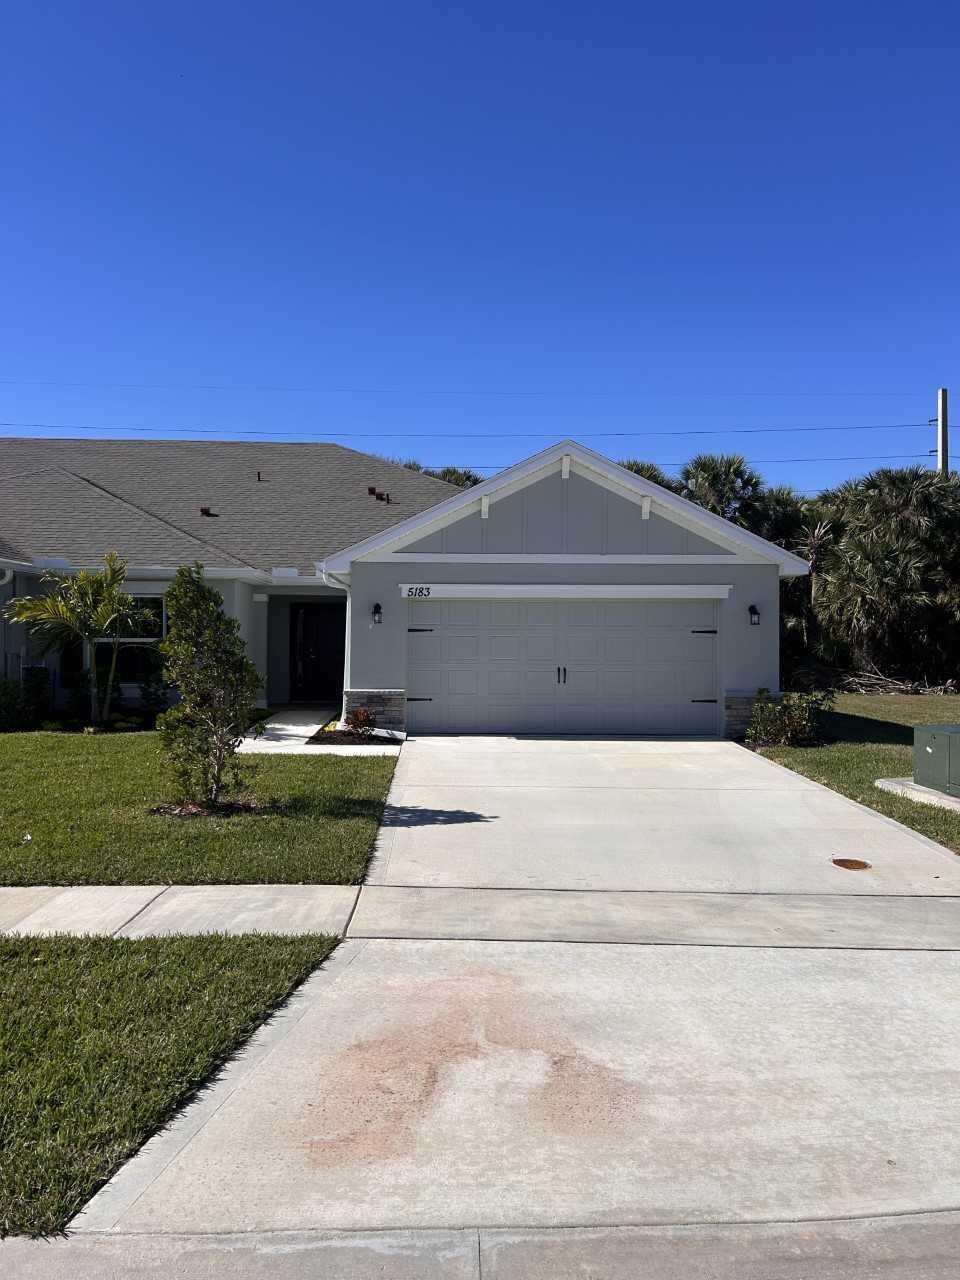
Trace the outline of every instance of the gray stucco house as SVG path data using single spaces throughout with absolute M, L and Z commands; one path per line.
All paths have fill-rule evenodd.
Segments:
M 155 632 L 125 646 L 120 678 L 135 683 L 165 623 L 162 595 L 178 564 L 200 560 L 242 628 L 250 655 L 264 676 L 264 702 L 335 701 L 374 708 L 381 726 L 428 732 L 737 734 L 759 686 L 778 690 L 780 577 L 806 574 L 807 563 L 567 439 L 465 491 L 383 460 L 331 444 L 0 439 L 0 600 L 33 591 L 44 568 L 94 567 L 113 548 L 129 561 L 129 590 L 154 601 Z M 34 657 L 22 629 L 0 623 L 1 675 L 14 676 Z

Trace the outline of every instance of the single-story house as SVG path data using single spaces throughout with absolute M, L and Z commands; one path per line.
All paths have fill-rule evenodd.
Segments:
M 128 590 L 153 602 L 156 625 L 122 649 L 120 680 L 130 687 L 142 680 L 166 622 L 162 596 L 178 564 L 200 561 L 240 624 L 250 655 L 264 677 L 264 703 L 333 702 L 373 709 L 380 726 L 417 732 L 739 734 L 758 688 L 777 690 L 779 679 L 779 578 L 807 573 L 806 561 L 696 506 L 568 439 L 464 491 L 391 462 L 332 444 L 46 439 L 0 439 L 0 601 L 36 590 L 44 568 L 96 567 L 111 548 L 128 560 Z M 23 630 L 8 623 L 0 629 L 1 675 L 14 676 L 36 657 Z

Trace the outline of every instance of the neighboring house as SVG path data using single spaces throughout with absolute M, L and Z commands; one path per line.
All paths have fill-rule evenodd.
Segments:
M 758 687 L 779 688 L 779 577 L 806 574 L 806 561 L 709 513 L 568 439 L 470 489 L 461 490 L 379 459 L 334 445 L 159 441 L 0 440 L 0 583 L 6 567 L 16 576 L 0 593 L 29 593 L 44 565 L 94 566 L 110 548 L 128 559 L 130 591 L 156 600 L 157 635 L 166 625 L 161 596 L 177 565 L 200 560 L 240 623 L 250 655 L 263 673 L 268 702 L 331 701 L 372 708 L 383 726 L 427 732 L 738 734 Z M 143 677 L 156 634 L 126 646 L 121 677 L 131 683 Z M 5 670 L 12 675 L 30 656 L 24 637 L 8 625 L 3 641 Z

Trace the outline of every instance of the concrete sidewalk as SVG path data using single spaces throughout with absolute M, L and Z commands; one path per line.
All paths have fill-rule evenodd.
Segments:
M 218 932 L 233 934 L 256 932 L 283 934 L 314 933 L 341 934 L 357 899 L 358 885 L 279 885 L 103 886 L 0 888 L 0 934 L 9 936 L 104 935 L 128 938 Z

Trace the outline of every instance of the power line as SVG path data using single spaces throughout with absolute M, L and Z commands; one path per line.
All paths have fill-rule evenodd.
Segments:
M 900 398 L 918 396 L 923 393 L 902 391 L 768 392 L 741 391 L 731 392 L 703 391 L 665 392 L 647 389 L 600 390 L 588 389 L 559 390 L 555 389 L 487 389 L 469 388 L 457 389 L 381 387 L 260 384 L 190 383 L 82 381 L 1 378 L 0 385 L 103 388 L 133 390 L 187 390 L 312 392 L 322 394 L 336 394 L 386 396 L 399 395 L 454 397 L 620 397 L 677 398 L 688 400 L 692 398 L 768 398 Z
M 745 463 L 752 466 L 785 463 L 857 462 L 927 458 L 927 452 L 918 454 L 826 457 L 746 459 Z M 505 463 L 503 464 L 458 464 L 463 470 L 482 471 L 500 471 L 513 464 Z M 671 462 L 648 459 L 655 465 L 665 468 L 685 466 L 686 462 Z M 422 464 L 435 470 L 441 469 L 443 464 Z
M 554 439 L 556 431 L 490 432 L 395 432 L 319 431 L 311 429 L 303 433 L 294 430 L 280 431 L 223 427 L 138 427 L 40 422 L 0 421 L 0 427 L 37 430 L 102 431 L 135 433 L 170 432 L 215 435 L 270 437 L 301 437 L 320 436 L 332 438 L 417 440 L 422 439 L 520 439 L 540 437 Z M 929 422 L 834 426 L 723 428 L 713 428 L 658 431 L 612 431 L 577 433 L 580 439 L 614 439 L 666 437 L 721 436 L 736 434 L 787 434 L 824 432 L 929 429 Z

